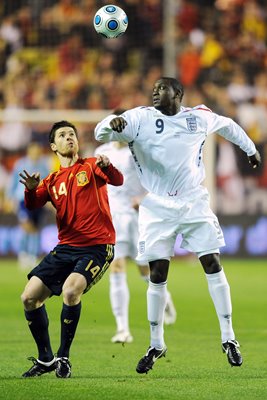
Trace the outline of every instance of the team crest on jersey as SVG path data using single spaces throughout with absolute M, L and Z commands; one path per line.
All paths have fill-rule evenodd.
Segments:
M 195 116 L 191 116 L 191 117 L 186 118 L 187 126 L 188 130 L 192 132 L 196 132 L 197 130 L 197 123 L 196 118 Z
M 77 174 L 76 173 L 77 182 L 77 186 L 83 186 L 87 184 L 89 182 L 86 171 L 82 171 Z

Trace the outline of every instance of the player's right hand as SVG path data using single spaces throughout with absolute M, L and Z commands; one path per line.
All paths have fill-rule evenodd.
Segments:
M 259 152 L 257 150 L 256 153 L 254 155 L 250 156 L 248 156 L 249 163 L 251 164 L 253 168 L 256 168 L 260 166 L 261 162 L 261 157 Z
M 106 168 L 110 165 L 110 161 L 109 159 L 106 155 L 102 154 L 97 154 L 96 157 L 96 166 L 97 164 L 99 168 L 104 169 L 102 168 Z
M 19 173 L 19 175 L 22 179 L 18 180 L 29 190 L 33 190 L 36 189 L 40 182 L 40 173 L 34 173 L 31 175 L 25 170 L 22 171 L 24 172 Z
M 119 133 L 121 133 L 123 131 L 127 124 L 126 120 L 122 117 L 114 117 L 110 122 L 110 126 L 112 129 L 113 130 Z

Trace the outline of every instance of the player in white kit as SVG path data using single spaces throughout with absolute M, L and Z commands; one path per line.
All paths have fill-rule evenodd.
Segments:
M 121 142 L 110 142 L 100 146 L 95 150 L 95 154 L 105 154 L 116 166 L 124 175 L 124 184 L 119 187 L 115 191 L 113 186 L 108 184 L 109 203 L 116 234 L 115 255 L 110 267 L 110 301 L 112 310 L 116 323 L 116 334 L 110 339 L 114 343 L 131 343 L 133 339 L 129 327 L 129 307 L 130 295 L 127 280 L 127 258 L 134 260 L 137 255 L 138 233 L 138 210 L 140 202 L 146 193 L 145 189 L 142 186 L 136 172 L 133 159 L 127 143 Z M 164 320 L 165 324 L 173 324 L 176 319 L 176 311 L 169 291 L 167 291 L 167 303 L 164 314 Z M 144 281 L 149 282 L 149 268 L 148 263 L 136 261 L 141 276 Z
M 228 361 L 232 366 L 241 366 L 242 358 L 232 325 L 232 308 L 229 284 L 219 260 L 220 247 L 225 245 L 223 234 L 217 218 L 210 208 L 208 191 L 202 185 L 205 175 L 202 152 L 206 137 L 210 134 L 217 133 L 238 146 L 247 154 L 249 163 L 255 168 L 261 164 L 260 155 L 254 144 L 241 127 L 231 119 L 214 113 L 203 104 L 192 108 L 181 107 L 184 91 L 182 86 L 176 79 L 163 77 L 155 82 L 153 89 L 153 107 L 138 107 L 127 111 L 120 116 L 110 115 L 97 125 L 95 131 L 95 138 L 100 141 L 127 141 L 130 147 L 141 183 L 148 192 L 139 207 L 139 238 L 138 261 L 149 262 L 150 272 L 150 279 L 147 295 L 148 319 L 150 323 L 150 345 L 146 353 L 140 360 L 136 368 L 137 373 L 147 373 L 152 367 L 156 360 L 165 355 L 167 348 L 164 341 L 163 324 L 163 315 L 166 302 L 166 286 L 170 259 L 173 255 L 175 240 L 178 233 L 182 235 L 181 247 L 192 252 L 196 253 L 203 267 L 207 280 L 209 291 L 214 304 L 219 321 L 222 345 L 222 350 L 226 353 Z

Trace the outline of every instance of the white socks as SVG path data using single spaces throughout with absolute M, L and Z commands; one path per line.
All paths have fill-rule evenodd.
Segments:
M 232 308 L 229 284 L 222 268 L 220 272 L 213 274 L 206 274 L 208 284 L 209 292 L 214 304 L 219 321 L 221 333 L 222 342 L 235 339 L 235 336 L 232 325 Z M 156 285 L 149 280 L 147 294 L 147 316 L 150 323 L 151 346 L 161 350 L 165 346 L 164 337 L 164 311 L 166 306 L 168 294 L 167 291 L 167 281 Z M 110 273 L 110 299 L 113 314 L 116 320 L 117 327 L 117 331 L 125 331 L 129 332 L 128 310 L 129 306 L 129 293 L 126 272 L 119 273 Z
M 110 299 L 112 311 L 116 321 L 117 327 L 117 331 L 125 331 L 129 332 L 128 310 L 129 306 L 129 291 L 127 281 L 126 272 L 121 272 L 119 273 L 110 273 Z
M 208 284 L 209 292 L 213 301 L 219 321 L 221 333 L 222 342 L 235 339 L 235 335 L 232 326 L 232 306 L 231 301 L 230 290 L 228 282 L 223 269 L 220 272 L 212 274 L 206 274 Z
M 163 326 L 164 322 L 164 311 L 166 306 L 167 296 L 167 282 L 156 284 L 149 281 L 147 293 L 147 312 L 148 320 L 150 323 L 150 331 L 151 341 L 150 346 L 158 349 L 162 349 L 165 345 L 164 340 L 164 330 Z

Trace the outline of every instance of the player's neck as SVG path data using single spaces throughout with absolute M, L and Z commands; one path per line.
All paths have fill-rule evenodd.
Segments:
M 59 154 L 58 153 L 58 157 L 60 162 L 61 167 L 66 168 L 71 166 L 75 164 L 77 161 L 79 157 L 78 153 L 69 157 L 67 156 L 63 156 Z
M 160 111 L 163 114 L 168 116 L 172 116 L 177 114 L 180 110 L 178 108 L 174 107 L 166 108 L 162 108 L 156 107 L 156 109 Z

